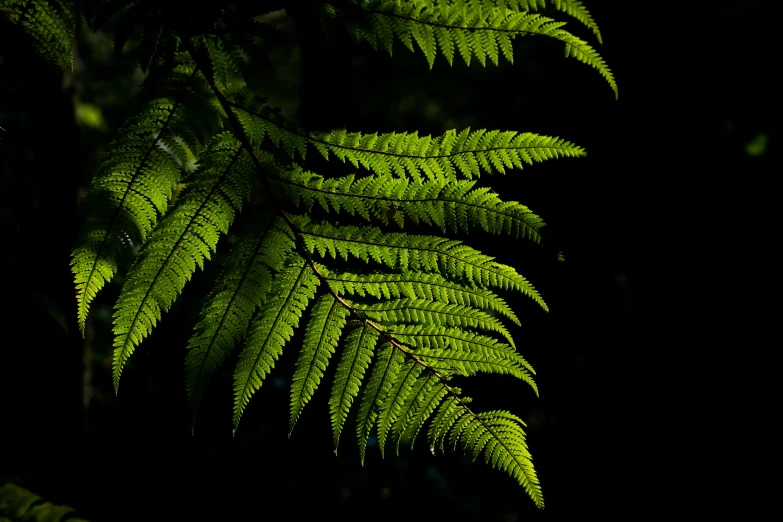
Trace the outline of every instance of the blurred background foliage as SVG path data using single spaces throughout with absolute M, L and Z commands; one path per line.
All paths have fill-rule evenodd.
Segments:
M 515 65 L 450 68 L 441 57 L 430 72 L 424 57 L 397 46 L 393 57 L 351 43 L 344 34 L 311 33 L 298 45 L 291 20 L 280 12 L 265 16 L 288 37 L 269 52 L 275 75 L 262 74 L 271 102 L 309 128 L 434 133 L 467 126 L 527 131 L 560 136 L 587 148 L 587 159 L 559 160 L 484 180 L 505 198 L 518 200 L 543 216 L 568 262 L 560 264 L 538 247 L 472 236 L 476 246 L 517 266 L 540 290 L 553 311 L 546 315 L 522 298 L 509 299 L 524 322 L 514 333 L 519 348 L 538 371 L 540 400 L 515 381 L 475 378 L 470 391 L 477 404 L 513 410 L 529 423 L 529 439 L 548 506 L 540 513 L 507 476 L 459 455 L 431 457 L 425 443 L 384 461 L 371 451 L 363 469 L 349 443 L 336 459 L 331 450 L 325 393 L 318 393 L 289 441 L 286 436 L 289 381 L 296 352 L 293 345 L 246 415 L 237 437 L 230 437 L 230 374 L 218 374 L 205 400 L 192 438 L 187 417 L 183 367 L 185 344 L 215 273 L 214 264 L 196 276 L 156 332 L 129 363 L 120 396 L 113 396 L 111 381 L 111 308 L 122 280 L 118 277 L 95 301 L 84 341 L 78 334 L 68 257 L 80 222 L 79 203 L 113 132 L 118 128 L 144 76 L 134 62 L 134 41 L 118 54 L 110 33 L 78 29 L 73 73 L 51 70 L 0 25 L 0 212 L 2 294 L 6 309 L 0 316 L 0 478 L 31 489 L 53 502 L 75 506 L 84 517 L 97 522 L 147 519 L 257 518 L 286 510 L 286 518 L 338 516 L 342 519 L 393 518 L 514 521 L 528 517 L 570 519 L 576 514 L 624 517 L 659 503 L 650 479 L 663 458 L 648 440 L 650 425 L 671 426 L 682 399 L 662 390 L 659 361 L 684 356 L 670 334 L 684 326 L 683 305 L 671 297 L 673 272 L 701 278 L 690 251 L 710 233 L 708 219 L 724 200 L 721 191 L 739 179 L 754 186 L 770 175 L 779 152 L 780 122 L 771 116 L 773 50 L 762 39 L 774 33 L 771 0 L 676 4 L 664 29 L 658 16 L 634 2 L 591 0 L 588 4 L 605 37 L 600 49 L 619 81 L 619 102 L 594 70 L 562 57 L 562 46 L 546 40 L 520 38 L 515 45 Z M 575 34 L 592 41 L 588 33 L 571 23 Z

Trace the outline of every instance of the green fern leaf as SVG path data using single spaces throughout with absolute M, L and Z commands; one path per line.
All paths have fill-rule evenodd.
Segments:
M 476 181 L 451 181 L 443 180 L 414 182 L 404 178 L 395 178 L 389 175 L 357 177 L 353 175 L 337 178 L 326 179 L 310 172 L 295 169 L 279 179 L 277 184 L 284 196 L 294 204 L 302 206 L 311 212 L 316 203 L 327 212 L 345 213 L 385 224 L 397 223 L 402 229 L 407 221 L 439 227 L 444 232 L 468 232 L 475 227 L 492 234 L 505 234 L 526 237 L 538 243 L 542 239 L 539 231 L 544 225 L 543 220 L 518 202 L 505 202 L 488 188 L 475 188 Z
M 458 388 L 453 388 L 453 393 L 445 399 L 438 409 L 431 423 L 428 432 L 428 438 L 431 454 L 436 455 L 436 446 L 439 446 L 442 453 L 445 452 L 445 442 L 447 434 L 453 425 L 464 412 L 467 405 L 471 403 L 472 399 L 468 397 L 460 397 L 461 390 Z
M 363 321 L 360 326 L 352 330 L 346 335 L 345 344 L 342 355 L 337 367 L 329 403 L 333 437 L 334 450 L 336 455 L 340 436 L 354 399 L 358 395 L 362 380 L 368 367 L 371 362 L 375 346 L 379 336 L 377 331 Z
M 464 245 L 459 241 L 429 236 L 394 233 L 385 234 L 378 228 L 336 227 L 328 223 L 316 224 L 297 217 L 302 225 L 300 234 L 309 253 L 324 257 L 358 258 L 366 262 L 372 261 L 400 271 L 425 271 L 439 273 L 445 277 L 462 279 L 483 287 L 492 286 L 521 292 L 530 297 L 548 312 L 546 304 L 532 285 L 511 267 L 495 262 L 492 258 Z
M 201 155 L 201 165 L 186 193 L 180 197 L 177 207 L 162 221 L 146 244 L 137 261 L 131 269 L 118 299 L 114 316 L 114 362 L 113 371 L 115 390 L 118 386 L 121 373 L 128 358 L 161 318 L 162 313 L 168 310 L 198 266 L 203 269 L 204 259 L 212 256 L 221 232 L 225 234 L 248 194 L 254 172 L 252 163 L 237 141 L 229 133 L 216 136 L 209 148 Z
M 252 396 L 261 386 L 282 352 L 285 344 L 290 340 L 309 301 L 313 299 L 319 280 L 309 264 L 298 255 L 292 254 L 286 268 L 274 278 L 269 296 L 250 326 L 245 346 L 239 357 L 234 375 L 234 410 L 233 427 L 235 432 L 242 416 Z
M 414 404 L 412 400 L 410 406 L 405 410 L 408 412 L 401 427 L 401 432 L 398 439 L 398 453 L 400 442 L 409 442 L 412 450 L 419 432 L 429 418 L 449 393 L 449 389 L 444 382 L 439 382 L 432 373 L 427 376 L 428 382 L 426 388 L 422 394 L 421 399 Z
M 254 102 L 252 98 L 237 95 L 231 105 L 233 113 L 240 123 L 252 146 L 258 147 L 267 140 L 288 159 L 304 159 L 308 146 L 313 147 L 327 159 L 333 156 L 358 168 L 364 168 L 380 176 L 409 177 L 418 183 L 421 179 L 455 181 L 458 174 L 468 178 L 479 177 L 482 170 L 488 173 L 505 173 L 506 168 L 522 168 L 527 164 L 565 157 L 578 157 L 586 155 L 584 149 L 560 138 L 529 133 L 481 129 L 473 131 L 467 128 L 459 132 L 452 130 L 439 137 L 419 137 L 417 132 L 408 133 L 366 134 L 336 130 L 326 133 L 307 133 L 276 115 L 267 107 Z
M 367 443 L 371 431 L 378 417 L 378 408 L 388 394 L 404 358 L 403 352 L 396 348 L 390 343 L 385 343 L 380 350 L 375 360 L 371 374 L 364 389 L 357 417 L 357 436 L 359 444 L 360 459 L 363 466 Z
M 407 298 L 398 300 L 386 301 L 365 306 L 355 305 L 356 309 L 362 311 L 370 318 L 382 324 L 411 323 L 441 327 L 469 327 L 498 333 L 502 335 L 513 348 L 514 343 L 510 334 L 502 322 L 486 313 L 471 307 L 435 302 L 424 300 Z
M 329 362 L 335 351 L 349 312 L 333 295 L 323 295 L 313 307 L 310 322 L 307 327 L 303 344 L 297 363 L 291 386 L 291 405 L 289 437 L 305 405 L 309 402 L 320 383 Z
M 470 452 L 475 460 L 483 451 L 486 463 L 506 472 L 518 481 L 539 508 L 544 508 L 544 503 L 540 486 L 526 442 L 526 436 L 523 429 L 524 422 L 516 416 L 504 411 L 497 410 L 475 414 L 465 408 L 453 422 L 448 434 L 449 440 L 455 448 L 459 444 L 466 452 Z
M 0 13 L 5 16 L 8 20 L 22 28 L 33 40 L 37 51 L 42 57 L 56 64 L 64 70 L 72 71 L 74 62 L 72 48 L 74 39 L 72 29 L 74 22 L 74 16 L 70 3 L 58 0 L 51 1 L 37 0 L 3 0 L 0 4 Z
M 379 410 L 377 426 L 378 436 L 378 443 L 382 456 L 384 455 L 385 445 L 389 437 L 391 430 L 402 410 L 403 404 L 408 397 L 412 394 L 414 384 L 419 376 L 424 370 L 424 366 L 412 360 L 410 360 L 402 365 L 400 369 L 396 374 L 396 378 L 393 382 L 388 393 L 382 400 L 379 405 Z
M 549 4 L 579 21 L 591 30 L 594 34 L 599 42 L 602 43 L 602 39 L 600 31 L 592 16 L 586 7 L 578 0 L 467 0 L 470 4 L 480 6 L 485 9 L 498 8 L 504 8 L 516 11 L 526 11 L 544 9 Z M 448 4 L 459 3 L 454 0 L 446 0 Z
M 401 3 L 396 0 L 379 0 L 360 8 L 367 17 L 359 30 L 355 24 L 348 23 L 347 28 L 357 40 L 366 40 L 377 49 L 377 38 L 367 37 L 368 32 L 387 39 L 391 33 L 410 50 L 414 51 L 414 42 L 423 52 L 432 68 L 438 48 L 452 65 L 455 46 L 468 66 L 474 56 L 485 67 L 488 58 L 497 66 L 501 52 L 513 64 L 511 40 L 516 36 L 539 35 L 550 37 L 566 44 L 566 57 L 572 56 L 596 69 L 605 79 L 617 96 L 617 87 L 613 74 L 599 54 L 588 44 L 562 28 L 565 24 L 535 13 L 515 11 L 501 7 L 487 8 L 462 2 L 444 3 L 434 8 L 428 0 L 417 0 Z M 589 15 L 574 2 L 554 2 L 562 9 L 586 20 Z M 391 42 L 383 41 L 383 45 L 387 50 L 391 48 Z
M 280 218 L 275 219 L 267 214 L 254 230 L 243 237 L 234 248 L 226 268 L 215 284 L 215 289 L 202 308 L 201 317 L 187 346 L 186 367 L 188 396 L 194 417 L 209 380 L 237 344 L 244 338 L 254 311 L 262 305 L 271 287 L 272 273 L 281 269 L 285 259 L 294 248 L 294 242 L 290 231 Z
M 437 371 L 450 373 L 457 372 L 467 376 L 480 372 L 508 374 L 520 379 L 529 384 L 538 396 L 538 390 L 532 376 L 535 372 L 531 365 L 510 346 L 493 338 L 455 328 L 447 328 L 430 325 L 412 325 L 396 324 L 389 327 L 389 331 L 401 342 L 416 349 L 416 356 Z
M 332 289 L 341 295 L 371 296 L 377 299 L 391 299 L 400 298 L 421 299 L 488 310 L 504 316 L 517 325 L 522 325 L 516 315 L 503 299 L 487 289 L 465 286 L 448 280 L 437 274 L 404 271 L 400 274 L 359 274 L 330 272 L 322 267 L 322 273 Z
M 186 125 L 182 108 L 197 71 L 192 65 L 181 64 L 161 80 L 153 74 L 143 86 L 143 96 L 152 96 L 160 89 L 171 91 L 170 96 L 154 98 L 142 104 L 134 116 L 127 118 L 116 139 L 107 147 L 99 172 L 90 184 L 84 205 L 89 216 L 72 254 L 71 266 L 76 286 L 78 320 L 82 335 L 90 305 L 99 290 L 116 275 L 121 263 L 133 256 L 133 249 L 143 244 L 158 221 L 158 216 L 166 212 L 175 187 L 180 177 L 181 166 L 162 144 L 175 142 L 174 137 Z

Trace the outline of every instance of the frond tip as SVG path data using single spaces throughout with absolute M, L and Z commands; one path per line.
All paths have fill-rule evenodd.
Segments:
M 475 460 L 483 452 L 486 463 L 504 471 L 517 480 L 540 509 L 544 509 L 544 501 L 540 486 L 526 442 L 526 436 L 523 429 L 524 422 L 516 416 L 506 411 L 496 410 L 475 414 L 465 405 L 465 399 L 460 399 L 455 395 L 444 402 L 433 419 L 428 436 L 431 450 L 434 454 L 436 445 L 440 445 L 441 451 L 446 441 L 455 449 L 459 446 Z

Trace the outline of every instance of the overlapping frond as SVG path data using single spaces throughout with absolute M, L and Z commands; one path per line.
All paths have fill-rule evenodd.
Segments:
M 468 66 L 475 57 L 483 67 L 488 59 L 497 66 L 501 55 L 513 64 L 513 37 L 535 35 L 546 36 L 563 42 L 566 46 L 566 57 L 572 56 L 596 69 L 604 78 L 617 95 L 617 87 L 613 74 L 603 59 L 594 48 L 584 41 L 562 28 L 565 23 L 534 13 L 484 5 L 489 2 L 469 3 L 465 2 L 443 3 L 436 5 L 426 0 L 416 0 L 401 2 L 394 0 L 375 0 L 361 7 L 365 18 L 357 23 L 347 22 L 347 29 L 359 40 L 367 40 L 376 50 L 380 43 L 391 55 L 394 39 L 398 39 L 412 52 L 418 47 L 427 58 L 429 65 L 433 66 L 436 55 L 441 54 L 452 64 L 455 54 L 459 54 Z M 347 4 L 352 12 L 357 9 L 357 4 Z M 575 4 L 571 4 L 571 12 L 576 13 Z
M 202 128 L 209 125 L 206 120 L 215 121 L 215 114 L 193 86 L 197 73 L 196 66 L 187 62 L 180 62 L 163 76 L 151 75 L 141 94 L 150 99 L 142 103 L 134 115 L 126 119 L 116 138 L 107 147 L 98 173 L 89 186 L 84 206 L 88 217 L 72 254 L 71 267 L 76 285 L 77 315 L 82 333 L 90 305 L 98 291 L 115 276 L 122 263 L 133 257 L 135 250 L 143 244 L 161 216 L 167 212 L 174 188 L 179 181 L 187 156 L 178 137 L 196 153 L 198 143 L 209 138 L 213 129 Z M 154 95 L 161 91 L 166 95 L 160 97 Z M 210 115 L 197 117 L 205 112 Z
M 137 345 L 146 337 L 161 318 L 162 313 L 168 310 L 193 274 L 197 266 L 203 268 L 204 259 L 211 257 L 221 233 L 226 233 L 237 211 L 241 209 L 244 200 L 248 195 L 254 174 L 252 162 L 237 140 L 227 132 L 216 136 L 201 156 L 201 165 L 185 193 L 179 197 L 177 206 L 163 220 L 146 243 L 139 258 L 130 270 L 115 308 L 114 321 L 114 362 L 113 369 L 115 389 L 118 385 L 123 367 Z
M 373 274 L 358 274 L 343 272 L 329 272 L 322 268 L 325 279 L 333 290 L 342 295 L 356 295 L 360 297 L 370 296 L 379 299 L 391 299 L 402 298 L 419 299 L 473 307 L 490 311 L 504 316 L 517 325 L 521 324 L 516 315 L 503 299 L 490 290 L 481 288 L 463 285 L 449 280 L 438 274 L 406 271 L 396 274 L 379 273 Z
M 338 358 L 328 401 L 335 453 L 354 402 L 358 402 L 356 433 L 362 463 L 374 429 L 383 455 L 391 445 L 411 444 L 427 423 L 430 448 L 460 447 L 514 477 L 541 508 L 543 501 L 520 419 L 505 411 L 474 412 L 451 380 L 484 372 L 510 375 L 529 384 L 538 395 L 532 367 L 518 351 L 505 319 L 519 326 L 520 320 L 497 291 L 521 291 L 547 311 L 547 306 L 532 284 L 514 269 L 456 239 L 398 231 L 412 225 L 432 226 L 445 236 L 478 231 L 540 242 L 543 220 L 520 202 L 506 201 L 476 178 L 559 158 L 585 156 L 583 148 L 557 137 L 497 130 L 450 130 L 439 136 L 419 136 L 418 132 L 366 133 L 344 131 L 310 132 L 285 119 L 263 99 L 253 69 L 269 59 L 271 30 L 254 31 L 255 2 L 208 7 L 185 24 L 168 20 L 173 11 L 150 2 L 110 1 L 96 23 L 112 15 L 120 19 L 115 34 L 118 47 L 143 24 L 143 34 L 136 52 L 147 75 L 135 111 L 109 146 L 85 200 L 87 223 L 70 261 L 77 289 L 78 319 L 82 330 L 95 293 L 130 263 L 114 313 L 114 387 L 129 357 L 179 296 L 188 280 L 203 266 L 248 200 L 259 208 L 231 250 L 186 348 L 187 391 L 194 414 L 210 379 L 238 344 L 243 343 L 233 375 L 233 429 L 310 310 L 291 385 L 289 434 L 325 377 L 331 358 Z M 357 39 L 392 52 L 395 39 L 424 53 L 431 68 L 440 53 L 452 64 L 457 53 L 467 63 L 513 61 L 513 38 L 533 34 L 564 42 L 566 53 L 595 68 L 617 93 L 613 74 L 593 47 L 564 29 L 564 23 L 534 12 L 549 7 L 571 16 L 602 37 L 591 15 L 579 0 L 335 0 L 313 9 L 339 19 Z M 0 12 L 32 34 L 39 50 L 64 65 L 70 59 L 69 14 L 60 0 L 0 0 Z M 330 178 L 306 170 L 304 160 L 314 150 L 327 160 L 337 159 L 361 172 Z M 349 226 L 336 220 L 346 215 L 364 220 L 363 226 Z
M 531 365 L 510 346 L 491 337 L 456 328 L 437 326 L 431 324 L 419 325 L 399 324 L 389 328 L 395 338 L 408 345 L 416 348 L 416 355 L 420 360 L 439 372 L 458 373 L 466 376 L 473 375 L 479 372 L 508 374 L 520 379 L 529 384 L 538 395 L 538 388 L 531 375 L 535 373 Z
M 378 402 L 379 409 L 377 425 L 379 448 L 383 456 L 386 443 L 389 438 L 392 428 L 401 414 L 406 399 L 413 396 L 414 385 L 426 367 L 412 360 L 408 360 L 401 365 L 394 378 L 388 392 L 382 400 Z
M 21 27 L 24 32 L 32 38 L 36 51 L 44 58 L 56 64 L 63 69 L 69 71 L 73 70 L 73 33 L 74 15 L 69 2 L 58 0 L 1 0 L 0 5 L 0 13 L 13 23 Z
M 336 453 L 342 431 L 352 404 L 358 393 L 366 371 L 372 359 L 376 343 L 379 336 L 377 331 L 366 323 L 362 321 L 347 334 L 341 358 L 337 366 L 329 402 L 334 447 Z
M 438 273 L 446 278 L 460 280 L 472 285 L 518 291 L 530 297 L 546 310 L 547 306 L 533 286 L 512 267 L 494 261 L 492 257 L 483 254 L 459 241 L 432 236 L 397 233 L 384 233 L 380 228 L 345 226 L 341 227 L 326 223 L 307 223 L 305 219 L 297 218 L 303 224 L 301 233 L 304 247 L 311 253 L 323 257 L 358 258 L 368 263 L 372 261 L 399 271 L 421 271 Z
M 304 159 L 308 148 L 313 147 L 328 160 L 333 156 L 358 168 L 363 168 L 379 176 L 413 179 L 416 183 L 426 179 L 434 181 L 455 181 L 461 176 L 468 179 L 481 176 L 481 172 L 504 174 L 506 170 L 562 157 L 579 157 L 585 155 L 584 149 L 560 138 L 529 133 L 480 129 L 472 131 L 469 127 L 460 131 L 450 130 L 440 136 L 419 136 L 417 132 L 406 133 L 366 134 L 336 130 L 326 133 L 305 133 L 248 96 L 232 103 L 232 110 L 253 146 L 258 147 L 267 142 L 283 152 L 290 160 Z
M 485 232 L 498 235 L 505 234 L 516 237 L 526 237 L 538 243 L 541 238 L 539 230 L 545 225 L 542 219 L 525 206 L 517 202 L 506 202 L 488 188 L 475 186 L 475 181 L 462 180 L 450 182 L 444 179 L 429 181 L 413 181 L 388 175 L 372 175 L 364 177 L 349 176 L 328 179 L 301 169 L 294 169 L 279 179 L 278 185 L 286 198 L 296 205 L 302 205 L 310 212 L 316 204 L 328 212 L 345 213 L 354 216 L 359 216 L 368 221 L 384 224 L 394 223 L 403 228 L 407 222 L 436 226 L 444 232 L 467 232 L 474 228 L 479 228 Z
M 244 339 L 252 316 L 256 309 L 262 306 L 270 289 L 273 274 L 282 268 L 285 259 L 294 248 L 294 240 L 291 232 L 281 219 L 265 214 L 256 226 L 241 238 L 232 251 L 226 267 L 215 283 L 215 288 L 201 310 L 201 317 L 187 346 L 186 367 L 188 397 L 194 414 L 205 391 L 208 381 L 239 342 Z
M 313 299 L 319 280 L 308 263 L 297 254 L 292 254 L 286 262 L 287 266 L 273 279 L 272 287 L 264 304 L 252 322 L 247 337 L 245 346 L 240 354 L 234 374 L 234 411 L 233 424 L 235 432 L 244 411 L 252 396 L 261 386 L 282 352 L 284 346 L 291 338 L 309 302 Z
M 510 334 L 501 321 L 482 311 L 472 307 L 419 299 L 404 298 L 398 300 L 384 301 L 368 305 L 355 305 L 353 306 L 374 320 L 382 324 L 414 323 L 442 327 L 455 327 L 472 328 L 499 333 L 514 347 L 514 343 Z
M 374 362 L 372 371 L 363 391 L 357 418 L 357 435 L 362 465 L 364 461 L 368 439 L 378 417 L 378 404 L 382 403 L 388 394 L 403 361 L 404 353 L 389 343 L 385 343 L 381 348 Z
M 291 387 L 291 407 L 289 431 L 289 436 L 305 405 L 309 402 L 320 383 L 330 360 L 336 350 L 339 339 L 346 322 L 349 310 L 339 302 L 331 295 L 323 295 L 312 308 L 311 319 L 306 329 L 304 341 L 296 365 Z

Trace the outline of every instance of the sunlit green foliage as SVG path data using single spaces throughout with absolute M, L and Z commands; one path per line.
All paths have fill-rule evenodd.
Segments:
M 97 292 L 121 273 L 123 282 L 114 313 L 114 387 L 131 356 L 176 301 L 195 272 L 211 261 L 239 214 L 251 207 L 249 225 L 239 230 L 188 343 L 186 386 L 194 416 L 210 379 L 238 347 L 234 377 L 234 431 L 250 403 L 301 326 L 305 327 L 290 393 L 290 431 L 324 380 L 331 381 L 329 406 L 335 451 L 355 408 L 359 453 L 363 463 L 370 435 L 376 432 L 382 454 L 414 441 L 426 424 L 430 448 L 458 447 L 515 478 L 540 508 L 544 503 L 520 419 L 506 411 L 477 412 L 452 381 L 481 372 L 512 375 L 538 391 L 532 366 L 517 352 L 513 334 L 521 320 L 497 292 L 517 291 L 548 309 L 535 287 L 513 267 L 479 251 L 453 236 L 474 231 L 541 243 L 543 220 L 520 202 L 506 200 L 477 181 L 482 174 L 505 174 L 548 160 L 584 156 L 584 149 L 558 137 L 498 130 L 451 130 L 440 136 L 419 136 L 418 132 L 362 133 L 340 129 L 314 133 L 285 118 L 265 100 L 263 87 L 250 87 L 246 74 L 267 59 L 265 43 L 275 32 L 256 19 L 274 6 L 237 0 L 203 7 L 183 21 L 178 1 L 94 1 L 84 15 L 93 29 L 111 21 L 119 52 L 134 33 L 138 37 L 132 51 L 147 75 L 134 107 L 106 151 L 85 198 L 86 223 L 71 256 L 81 331 Z M 596 24 L 581 2 L 570 0 L 493 1 L 341 0 L 313 4 L 309 16 L 328 30 L 336 24 L 357 38 L 392 52 L 395 39 L 423 53 L 431 67 L 439 54 L 451 65 L 458 53 L 466 63 L 497 64 L 501 55 L 512 62 L 514 37 L 536 34 L 565 44 L 565 53 L 593 66 L 617 93 L 614 76 L 593 47 L 564 29 L 565 23 L 536 12 L 548 5 L 586 25 L 601 40 Z M 69 68 L 70 39 L 64 25 L 73 6 L 68 2 L 0 0 L 0 12 L 30 33 L 38 51 Z M 344 175 L 314 173 L 310 168 L 313 153 L 344 163 Z

